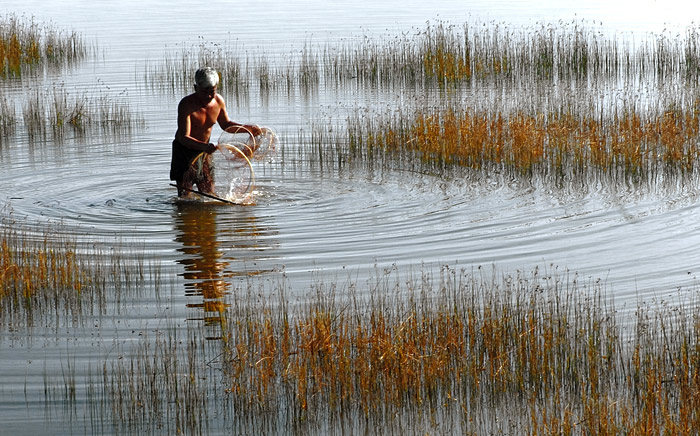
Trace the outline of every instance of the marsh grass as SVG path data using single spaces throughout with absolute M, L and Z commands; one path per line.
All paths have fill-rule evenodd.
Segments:
M 195 73 L 201 64 L 216 68 L 220 75 L 221 81 L 221 88 L 241 99 L 247 98 L 251 86 L 252 70 L 257 71 L 257 80 L 263 90 L 268 89 L 274 85 L 270 73 L 270 64 L 264 56 L 259 56 L 255 61 L 240 51 L 238 47 L 226 47 L 216 44 L 208 44 L 204 42 L 195 47 L 184 47 L 175 53 L 166 53 L 164 60 L 156 63 L 147 62 L 144 68 L 144 82 L 157 89 L 178 92 L 192 92 Z
M 65 232 L 60 225 L 36 226 L 18 222 L 11 213 L 4 216 L 0 228 L 0 324 L 30 327 L 42 321 L 52 320 L 57 326 L 59 318 L 64 317 L 82 322 L 86 316 L 104 313 L 107 301 L 120 301 L 123 295 L 135 294 L 143 285 L 145 273 L 142 255 L 123 251 L 115 244 L 108 250 L 98 243 L 79 243 L 75 237 Z
M 359 431 L 385 427 L 395 416 L 411 417 L 407 427 L 427 425 L 433 416 L 441 415 L 440 428 L 452 428 L 458 433 L 481 434 L 504 431 L 508 434 L 660 434 L 663 429 L 673 429 L 672 434 L 691 434 L 700 428 L 698 370 L 699 356 L 696 345 L 700 328 L 697 309 L 692 306 L 648 308 L 640 307 L 627 330 L 619 324 L 619 315 L 599 282 L 582 282 L 577 276 L 532 274 L 498 278 L 444 268 L 437 279 L 427 275 L 406 281 L 381 277 L 369 293 L 336 292 L 333 285 L 317 292 L 306 302 L 296 306 L 285 300 L 251 300 L 254 304 L 233 304 L 225 345 L 227 384 L 243 410 L 252 409 L 262 416 L 285 409 L 290 425 L 333 426 L 346 420 L 360 426 Z
M 647 180 L 671 174 L 692 174 L 697 173 L 700 155 L 696 146 L 700 139 L 698 102 L 684 108 L 671 107 L 652 113 L 643 113 L 632 109 L 606 117 L 593 113 L 575 113 L 571 112 L 535 113 L 519 110 L 510 113 L 474 110 L 468 108 L 418 109 L 410 113 L 399 111 L 367 117 L 360 114 L 350 117 L 347 123 L 346 159 L 372 160 L 382 155 L 387 162 L 416 159 L 428 167 L 441 168 L 452 164 L 478 170 L 500 171 L 517 176 L 547 175 L 559 179 L 592 171 L 604 174 L 620 175 L 622 181 Z M 336 140 L 336 148 L 343 148 L 342 142 Z
M 440 22 L 398 36 L 354 38 L 320 48 L 309 43 L 286 58 L 286 68 L 265 55 L 252 56 L 242 53 L 242 48 L 203 43 L 166 59 L 165 63 L 147 66 L 148 83 L 166 83 L 189 90 L 194 70 L 202 64 L 218 68 L 229 91 L 244 99 L 256 85 L 265 99 L 273 92 L 295 92 L 309 99 L 321 86 L 330 91 L 350 86 L 360 92 L 383 91 L 390 98 L 399 92 L 393 112 L 369 111 L 360 107 L 348 117 L 345 127 L 334 125 L 335 131 L 322 132 L 323 126 L 312 126 L 302 145 L 331 156 L 342 166 L 345 159 L 371 160 L 380 154 L 388 167 L 407 165 L 439 170 L 455 165 L 480 171 L 501 172 L 517 178 L 549 177 L 556 182 L 571 175 L 613 179 L 623 183 L 656 181 L 695 174 L 698 166 L 698 68 L 700 56 L 698 29 L 691 26 L 682 34 L 644 35 L 636 40 L 613 34 L 583 20 L 516 28 L 497 23 L 466 23 L 461 26 Z M 324 151 L 319 140 L 333 139 Z
M 25 103 L 22 108 L 22 117 L 26 130 L 30 144 L 38 140 L 46 138 L 48 123 L 46 119 L 42 94 L 37 90 L 30 92 Z
M 106 93 L 73 95 L 63 87 L 55 87 L 48 92 L 33 91 L 28 94 L 22 110 L 23 120 L 30 142 L 40 139 L 46 139 L 50 133 L 53 140 L 60 142 L 69 133 L 76 137 L 82 137 L 91 133 L 96 133 L 119 136 L 128 133 L 135 127 L 142 127 L 146 124 L 143 116 L 132 109 L 128 101 L 118 96 L 107 95 Z
M 101 379 L 88 382 L 102 410 L 93 409 L 95 423 L 110 418 L 122 435 L 149 431 L 184 432 L 191 434 L 225 431 L 250 434 L 402 434 L 406 431 L 435 434 L 586 434 L 691 435 L 700 430 L 700 349 L 700 317 L 696 299 L 685 294 L 676 302 L 649 302 L 619 312 L 606 292 L 604 283 L 556 269 L 501 276 L 478 269 L 465 272 L 445 265 L 435 272 L 425 270 L 415 277 L 399 277 L 395 269 L 379 270 L 367 284 L 313 282 L 306 298 L 289 299 L 283 279 L 264 293 L 250 281 L 232 294 L 221 342 L 207 341 L 200 328 L 162 330 L 154 337 L 142 338 L 135 348 L 103 366 Z
M 209 65 L 218 69 L 225 83 L 237 87 L 259 82 L 261 91 L 273 88 L 289 90 L 290 85 L 304 87 L 359 82 L 365 87 L 438 87 L 483 85 L 496 86 L 575 82 L 595 86 L 652 80 L 657 83 L 680 80 L 692 86 L 697 82 L 700 54 L 698 29 L 690 25 L 683 34 L 674 35 L 667 33 L 642 35 L 637 40 L 627 39 L 586 21 L 561 22 L 543 23 L 523 28 L 514 28 L 501 23 L 467 22 L 460 26 L 443 22 L 428 23 L 423 29 L 416 29 L 397 36 L 385 35 L 350 38 L 333 45 L 318 46 L 309 44 L 285 56 L 287 68 L 274 68 L 280 61 L 263 55 L 251 56 L 244 53 L 241 47 L 202 42 L 197 46 L 182 49 L 179 53 L 166 53 L 165 60 L 148 65 L 145 70 L 147 81 L 153 85 L 164 84 L 172 88 L 189 90 L 194 72 L 199 65 Z
M 63 31 L 50 24 L 37 23 L 34 19 L 12 14 L 6 14 L 0 18 L 0 77 L 4 78 L 21 76 L 23 72 L 35 71 L 39 67 L 45 66 L 52 68 L 67 66 L 83 60 L 89 53 L 89 48 L 80 34 L 73 31 Z
M 0 144 L 2 143 L 4 138 L 15 133 L 17 120 L 14 104 L 4 93 L 0 93 Z

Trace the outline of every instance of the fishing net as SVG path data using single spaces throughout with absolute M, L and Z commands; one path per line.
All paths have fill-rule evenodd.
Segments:
M 265 127 L 261 127 L 261 133 L 256 136 L 251 135 L 247 130 L 241 130 L 237 127 L 232 132 L 223 131 L 219 139 L 219 145 L 224 144 L 236 146 L 240 150 L 252 161 L 271 160 L 276 155 L 278 146 L 278 139 L 274 132 L 270 129 Z
M 232 201 L 243 201 L 249 196 L 254 187 L 254 174 L 251 163 L 243 151 L 233 144 L 219 143 L 214 158 L 214 164 L 216 168 L 217 192 L 222 198 Z
M 217 186 L 229 189 L 223 196 L 228 200 L 238 201 L 245 200 L 252 192 L 254 188 L 254 179 L 253 162 L 266 160 L 271 161 L 276 154 L 279 144 L 277 137 L 271 129 L 263 127 L 259 135 L 254 136 L 238 127 L 229 131 L 223 131 L 218 140 L 218 151 L 215 155 L 215 160 L 217 179 Z

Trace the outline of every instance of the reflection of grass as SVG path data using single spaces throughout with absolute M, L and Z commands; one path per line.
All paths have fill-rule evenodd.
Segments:
M 336 285 L 315 284 L 316 291 L 309 301 L 292 303 L 283 297 L 284 289 L 262 298 L 256 289 L 233 295 L 223 339 L 223 355 L 196 329 L 189 332 L 186 340 L 171 331 L 143 341 L 129 359 L 104 365 L 103 398 L 95 398 L 117 425 L 135 430 L 166 425 L 169 431 L 187 431 L 199 435 L 208 423 L 222 422 L 242 433 L 274 433 L 292 428 L 301 434 L 345 430 L 349 435 L 380 430 L 384 434 L 401 434 L 405 427 L 431 433 L 449 427 L 451 434 L 663 434 L 696 434 L 700 427 L 700 312 L 690 306 L 639 307 L 630 325 L 618 325 L 619 316 L 597 282 L 581 283 L 576 276 L 530 274 L 498 279 L 442 267 L 439 280 L 427 273 L 416 279 L 400 280 L 390 271 L 382 274 L 365 294 L 336 294 Z M 225 374 L 224 380 L 211 376 L 213 362 Z M 220 410 L 221 418 L 212 417 L 212 410 Z
M 138 257 L 127 257 L 115 249 L 108 255 L 104 253 L 94 244 L 89 247 L 80 244 L 62 232 L 59 227 L 35 231 L 26 225 L 16 222 L 12 216 L 4 217 L 0 229 L 0 323 L 21 324 L 23 319 L 30 323 L 34 320 L 60 315 L 65 312 L 77 317 L 85 310 L 90 313 L 94 310 L 103 311 L 106 298 L 118 299 L 122 291 L 131 290 L 144 279 L 143 261 Z
M 34 67 L 40 65 L 59 66 L 75 62 L 84 58 L 87 53 L 87 47 L 78 33 L 61 31 L 50 25 L 40 24 L 25 18 L 9 14 L 0 18 L 0 77 L 13 76 L 19 76 L 25 67 Z
M 3 138 L 10 135 L 14 133 L 16 128 L 16 117 L 14 105 L 12 103 L 4 94 L 0 93 L 0 143 L 2 142 Z

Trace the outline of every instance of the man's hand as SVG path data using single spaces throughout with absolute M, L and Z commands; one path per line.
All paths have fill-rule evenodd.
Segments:
M 245 127 L 247 128 L 252 136 L 257 136 L 261 134 L 262 134 L 262 128 L 256 125 L 246 125 Z
M 217 149 L 217 145 L 213 144 L 214 143 L 209 143 L 207 148 L 205 151 L 205 152 L 210 154 L 214 153 Z

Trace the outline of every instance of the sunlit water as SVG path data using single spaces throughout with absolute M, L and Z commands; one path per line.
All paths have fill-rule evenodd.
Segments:
M 217 298 L 247 278 L 284 274 L 292 293 L 302 297 L 315 281 L 366 282 L 384 268 L 407 274 L 447 264 L 461 269 L 495 268 L 500 275 L 540 268 L 577 271 L 585 280 L 602 280 L 618 306 L 635 306 L 639 298 L 677 298 L 677 289 L 694 287 L 699 263 L 700 224 L 697 186 L 687 186 L 670 193 L 610 192 L 602 187 L 560 194 L 542 187 L 525 187 L 497 178 L 474 183 L 459 177 L 410 173 L 324 170 L 297 160 L 294 151 L 299 132 L 308 129 L 311 121 L 327 115 L 342 117 L 347 107 L 358 104 L 356 95 L 320 91 L 315 95 L 291 95 L 241 99 L 226 95 L 232 119 L 274 127 L 290 154 L 256 166 L 255 204 L 237 207 L 208 201 L 176 201 L 168 176 L 171 142 L 175 129 L 175 111 L 180 95 L 155 91 L 141 83 L 145 62 L 157 62 L 167 50 L 203 41 L 235 44 L 248 54 L 261 50 L 280 57 L 311 42 L 335 41 L 365 35 L 395 34 L 422 27 L 428 19 L 459 23 L 473 18 L 528 26 L 541 20 L 593 19 L 618 32 L 647 32 L 687 25 L 692 15 L 673 4 L 637 1 L 632 8 L 619 2 L 440 2 L 436 3 L 400 2 L 257 2 L 231 7 L 229 2 L 122 2 L 66 1 L 45 2 L 31 1 L 3 6 L 3 10 L 27 15 L 78 31 L 97 44 L 99 54 L 69 73 L 47 77 L 43 83 L 81 92 L 104 92 L 124 98 L 145 118 L 145 125 L 118 138 L 106 134 L 30 145 L 23 129 L 0 147 L 0 202 L 16 216 L 33 222 L 60 223 L 82 240 L 137 247 L 147 261 L 159 264 L 172 291 L 157 297 L 146 292 L 117 315 L 92 317 L 76 328 L 66 320 L 56 326 L 4 330 L 0 336 L 0 421 L 9 434 L 49 434 L 57 428 L 71 429 L 72 417 L 44 408 L 44 374 L 56 374 L 58 387 L 68 360 L 81 369 L 109 358 L 117 345 L 136 340 L 145 331 L 207 320 L 203 301 Z M 17 97 L 17 110 L 27 87 L 15 81 L 6 92 Z

